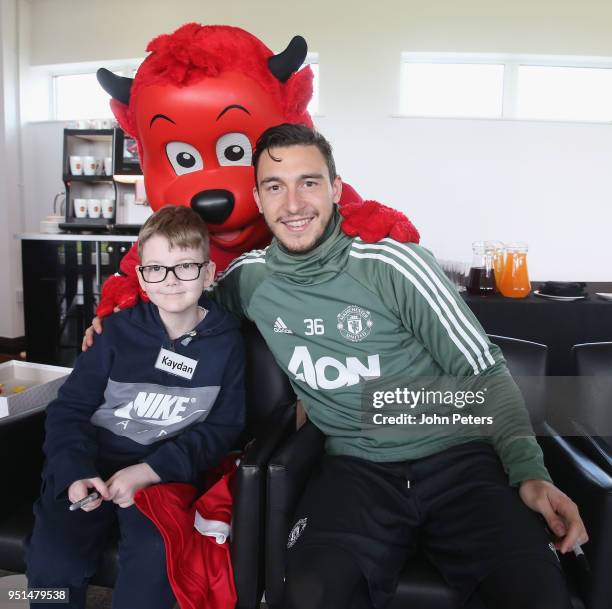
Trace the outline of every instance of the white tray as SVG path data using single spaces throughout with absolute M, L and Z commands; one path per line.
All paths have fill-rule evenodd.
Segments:
M 17 416 L 25 412 L 45 408 L 47 404 L 57 397 L 57 392 L 72 370 L 71 368 L 54 366 L 14 360 L 0 364 L 0 382 L 4 385 L 3 392 L 0 396 L 0 421 L 7 417 Z M 16 385 L 26 385 L 27 389 L 19 393 L 6 394 Z

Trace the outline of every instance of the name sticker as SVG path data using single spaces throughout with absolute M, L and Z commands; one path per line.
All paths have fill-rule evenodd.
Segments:
M 198 360 L 186 357 L 169 350 L 162 347 L 155 364 L 155 368 L 186 379 L 192 379 Z

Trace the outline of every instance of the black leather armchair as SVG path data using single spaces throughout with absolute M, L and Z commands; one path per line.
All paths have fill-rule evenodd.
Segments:
M 246 447 L 238 470 L 234 478 L 234 508 L 231 551 L 238 599 L 237 609 L 253 609 L 259 606 L 264 584 L 263 564 L 264 560 L 263 533 L 266 468 L 267 463 L 278 444 L 295 430 L 295 396 L 286 376 L 278 367 L 264 341 L 254 325 L 246 324 L 243 329 L 247 356 L 246 378 L 247 402 L 247 427 L 239 446 Z M 0 569 L 18 572 L 25 572 L 24 552 L 33 524 L 32 505 L 38 494 L 43 457 L 41 449 L 44 437 L 44 411 L 21 419 L 0 420 L 0 487 L 3 491 L 0 507 Z M 109 542 L 92 584 L 113 587 L 117 569 L 117 538 Z
M 491 340 L 499 345 L 503 352 L 509 368 L 524 396 L 534 428 L 541 437 L 547 465 L 558 485 L 577 502 L 592 540 L 584 548 L 592 568 L 591 578 L 587 578 L 573 557 L 565 557 L 574 608 L 610 609 L 612 598 L 609 581 L 609 568 L 612 560 L 608 546 L 612 538 L 612 478 L 578 451 L 568 446 L 546 423 L 546 383 L 547 349 L 545 345 L 513 339 L 491 336 Z M 292 522 L 293 513 L 313 466 L 323 451 L 324 435 L 309 421 L 287 441 L 272 458 L 268 467 L 266 534 L 266 599 L 271 609 L 280 609 L 284 582 L 286 542 Z M 457 609 L 461 606 L 457 595 L 445 583 L 425 557 L 421 554 L 408 562 L 401 577 L 391 609 Z M 468 605 L 469 609 L 483 609 L 480 600 L 473 598 Z

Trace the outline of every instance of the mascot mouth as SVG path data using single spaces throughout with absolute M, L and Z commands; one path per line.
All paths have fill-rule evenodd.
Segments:
M 211 240 L 224 249 L 230 249 L 242 245 L 256 229 L 259 222 L 260 222 L 260 218 L 256 218 L 251 223 L 247 224 L 240 228 L 235 230 L 216 230 L 213 226 L 209 226 Z
M 220 242 L 226 244 L 228 244 L 236 240 L 247 228 L 237 229 L 239 230 L 220 232 L 211 232 L 211 237 Z

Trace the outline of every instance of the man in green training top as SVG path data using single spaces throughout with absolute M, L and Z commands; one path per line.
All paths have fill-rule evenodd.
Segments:
M 326 435 L 326 453 L 302 497 L 289 539 L 284 609 L 384 608 L 392 598 L 401 568 L 419 543 L 448 583 L 458 589 L 465 599 L 477 593 L 489 609 L 571 609 L 569 598 L 554 546 L 564 553 L 589 539 L 575 504 L 551 483 L 520 393 L 509 374 L 499 348 L 492 343 L 427 249 L 415 244 L 403 244 L 387 239 L 372 245 L 342 234 L 336 204 L 342 191 L 329 144 L 319 133 L 302 126 L 285 124 L 266 130 L 258 141 L 253 159 L 256 175 L 255 199 L 275 239 L 266 250 L 248 252 L 233 262 L 219 279 L 213 296 L 234 313 L 254 320 L 282 368 L 287 372 L 310 420 Z M 474 391 L 455 392 L 456 396 L 472 394 L 472 414 L 464 402 L 425 403 L 426 388 L 464 386 L 468 378 Z M 556 538 L 552 541 L 539 513 Z

